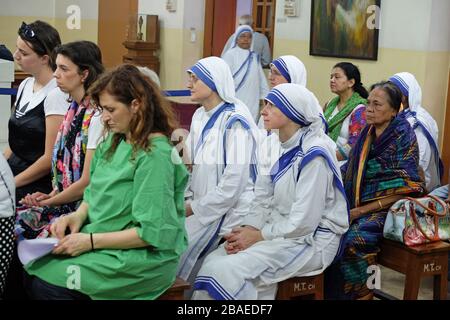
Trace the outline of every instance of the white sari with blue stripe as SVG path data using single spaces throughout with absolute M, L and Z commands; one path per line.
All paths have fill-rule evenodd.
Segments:
M 259 175 L 255 187 L 255 197 L 249 213 L 244 221 L 244 225 L 250 225 L 261 230 L 264 240 L 256 243 L 247 249 L 231 255 L 227 255 L 223 246 L 208 255 L 195 281 L 195 299 L 274 299 L 278 282 L 294 276 L 307 276 L 321 273 L 333 260 L 338 250 L 341 237 L 348 228 L 348 208 L 334 150 L 334 143 L 324 135 L 320 137 L 311 135 L 309 127 L 302 128 L 286 142 L 281 145 L 282 155 L 291 155 L 280 159 L 280 166 L 274 166 L 273 176 Z
M 395 74 L 389 80 L 399 88 L 404 96 L 408 97 L 409 108 L 400 113 L 406 118 L 415 132 L 418 142 L 420 155 L 419 164 L 425 174 L 425 180 L 428 191 L 431 191 L 440 186 L 440 180 L 443 173 L 443 166 L 439 152 L 438 135 L 439 137 L 438 127 L 436 122 L 426 109 L 421 106 L 422 100 L 422 91 L 420 86 L 415 77 L 411 73 L 405 72 Z
M 242 101 L 248 108 L 255 122 L 257 122 L 259 115 L 259 106 L 260 100 L 265 98 L 269 90 L 266 78 L 261 66 L 258 55 L 252 51 L 242 49 L 236 46 L 225 53 L 223 59 L 226 61 L 230 68 L 232 73 L 236 92 L 236 97 Z
M 248 211 L 250 203 L 253 197 L 254 181 L 256 177 L 256 142 L 245 115 L 237 111 L 233 104 L 223 103 L 207 112 L 203 107 L 197 110 L 192 119 L 191 131 L 186 144 L 191 151 L 191 159 L 193 159 L 193 170 L 189 190 L 193 195 L 191 206 L 194 214 L 186 219 L 186 228 L 188 235 L 189 246 L 180 261 L 178 275 L 184 279 L 188 279 L 197 261 L 210 249 L 216 248 L 220 238 L 234 227 L 240 225 L 244 216 Z

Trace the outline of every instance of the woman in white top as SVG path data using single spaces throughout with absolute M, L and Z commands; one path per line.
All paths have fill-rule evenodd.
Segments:
M 16 188 L 16 201 L 20 201 L 26 194 L 38 191 L 49 193 L 51 189 L 51 180 L 50 176 L 52 153 L 58 129 L 68 108 L 67 96 L 58 89 L 53 74 L 55 63 L 53 49 L 61 43 L 57 30 L 45 22 L 36 21 L 30 24 L 23 23 L 18 32 L 17 48 L 14 54 L 15 61 L 24 72 L 29 73 L 33 76 L 26 79 L 20 84 L 14 110 L 9 121 L 9 147 L 5 150 L 4 154 L 15 176 Z
M 236 95 L 248 108 L 253 117 L 254 121 L 258 121 L 260 105 L 260 100 L 264 98 L 269 90 L 265 76 L 258 56 L 253 50 L 252 43 L 253 31 L 251 27 L 244 25 L 238 28 L 235 33 L 235 37 L 236 41 L 233 48 L 228 51 L 222 56 L 229 66 L 234 80 Z
M 4 290 L 7 275 L 14 248 L 14 238 L 13 234 L 15 206 L 15 188 L 14 177 L 10 168 L 6 160 L 2 154 L 0 154 L 0 300 Z
M 441 185 L 440 180 L 443 173 L 443 166 L 439 155 L 438 138 L 439 135 L 437 123 L 429 113 L 421 106 L 422 98 L 422 93 L 421 88 L 414 75 L 406 72 L 396 74 L 388 80 L 392 82 L 399 88 L 403 95 L 402 102 L 403 110 L 400 114 L 406 118 L 414 130 L 419 146 L 420 157 L 419 164 L 424 172 L 425 177 L 426 187 L 429 193 Z
M 333 260 L 338 251 L 341 237 L 349 227 L 349 213 L 335 152 L 335 143 L 324 133 L 322 120 L 318 112 L 320 107 L 314 95 L 304 87 L 296 84 L 282 84 L 272 89 L 266 99 L 266 104 L 262 111 L 266 129 L 279 129 L 281 148 L 279 161 L 274 165 L 270 176 L 259 175 L 255 187 L 255 196 L 249 213 L 240 227 L 234 228 L 231 233 L 225 235 L 226 242 L 206 258 L 194 284 L 194 299 L 274 299 L 278 282 L 294 276 L 307 276 L 321 273 Z
M 325 118 L 328 123 L 328 134 L 332 140 L 336 142 L 337 146 L 336 155 L 339 161 L 347 160 L 350 151 L 359 136 L 361 130 L 365 127 L 366 123 L 365 109 L 366 109 L 368 93 L 361 82 L 361 75 L 359 69 L 353 64 L 346 62 L 342 62 L 334 65 L 330 79 L 330 87 L 332 92 L 339 95 L 327 103 L 324 110 L 324 114 Z
M 187 249 L 180 261 L 178 275 L 184 279 L 195 276 L 203 257 L 210 251 L 215 249 L 223 236 L 231 231 L 235 227 L 241 224 L 243 217 L 247 212 L 253 195 L 254 180 L 256 179 L 256 149 L 258 141 L 256 136 L 258 129 L 245 105 L 235 97 L 235 93 L 232 76 L 229 67 L 221 58 L 210 57 L 201 60 L 188 71 L 190 78 L 188 83 L 192 100 L 202 105 L 193 116 L 189 135 L 186 146 L 193 167 L 190 184 L 187 190 L 193 197 L 186 202 L 186 226 L 189 244 Z
M 29 239 L 49 237 L 50 222 L 63 214 L 68 214 L 77 210 L 85 189 L 89 183 L 90 163 L 103 131 L 103 127 L 100 115 L 96 112 L 96 108 L 86 92 L 104 70 L 100 50 L 96 44 L 88 41 L 77 41 L 60 46 L 56 48 L 56 60 L 57 68 L 54 74 L 60 89 L 70 95 L 71 104 L 58 133 L 53 153 L 52 164 L 52 179 L 53 189 L 51 193 L 36 192 L 26 197 L 20 202 L 24 205 L 17 208 L 17 215 L 16 234 L 19 239 L 24 238 Z

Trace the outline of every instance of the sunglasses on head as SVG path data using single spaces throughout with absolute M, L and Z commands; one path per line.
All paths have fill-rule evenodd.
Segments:
M 25 41 L 26 40 L 29 41 L 33 40 L 37 41 L 38 45 L 39 45 L 42 52 L 42 53 L 47 54 L 47 48 L 37 36 L 32 27 L 24 22 L 22 22 L 22 24 L 20 28 L 19 29 L 19 35 L 23 37 Z

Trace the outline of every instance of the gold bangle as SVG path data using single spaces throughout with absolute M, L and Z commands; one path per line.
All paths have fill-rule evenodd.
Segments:
M 377 200 L 379 205 L 379 209 L 382 209 L 383 207 L 383 206 L 380 200 Z

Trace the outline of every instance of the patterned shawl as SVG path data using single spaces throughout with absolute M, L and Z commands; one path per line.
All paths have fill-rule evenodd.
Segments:
M 332 140 L 336 142 L 340 134 L 344 120 L 347 118 L 358 105 L 367 105 L 367 100 L 363 98 L 356 92 L 354 92 L 350 99 L 347 102 L 344 108 L 336 115 L 330 120 L 330 118 L 332 115 L 339 102 L 339 97 L 336 97 L 329 102 L 324 113 L 325 118 L 328 123 L 328 134 Z
M 91 106 L 89 98 L 85 98 L 79 106 L 74 100 L 69 108 L 58 132 L 56 141 L 53 152 L 52 163 L 52 179 L 53 188 L 61 192 L 75 182 L 80 179 L 83 170 L 88 138 L 88 132 L 91 120 L 95 112 L 94 108 Z
M 419 175 L 419 155 L 418 144 L 413 130 L 403 117 L 396 117 L 385 130 L 379 138 L 375 140 L 375 128 L 371 126 L 365 126 L 350 155 L 349 161 L 342 167 L 344 186 L 351 208 L 357 207 L 367 202 L 399 194 L 409 194 L 413 193 L 420 194 L 424 191 L 424 183 Z

